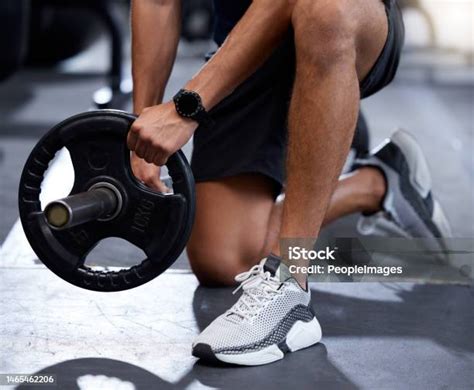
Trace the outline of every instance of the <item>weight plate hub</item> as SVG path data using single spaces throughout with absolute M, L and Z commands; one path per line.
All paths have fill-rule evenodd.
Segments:
M 19 191 L 19 210 L 21 222 L 28 241 L 40 260 L 59 277 L 77 286 L 94 291 L 118 291 L 137 287 L 155 278 L 172 265 L 183 250 L 189 238 L 194 219 L 195 205 L 194 182 L 191 170 L 184 154 L 180 151 L 170 157 L 166 165 L 173 182 L 173 194 L 164 194 L 152 191 L 137 180 L 132 173 L 130 162 L 130 153 L 126 145 L 126 137 L 129 129 L 136 117 L 128 113 L 112 110 L 101 110 L 76 115 L 62 122 L 53 128 L 40 140 L 31 153 L 22 172 Z M 98 183 L 109 183 L 121 192 L 122 206 L 117 216 L 111 220 L 96 220 L 64 230 L 51 229 L 47 223 L 41 207 L 40 199 L 41 187 L 47 168 L 57 152 L 64 147 L 68 148 L 74 169 L 75 179 L 70 195 L 85 192 Z M 126 240 L 144 251 L 147 257 L 135 266 L 118 271 L 107 271 L 95 270 L 85 265 L 86 256 L 101 240 L 108 237 L 118 237 Z

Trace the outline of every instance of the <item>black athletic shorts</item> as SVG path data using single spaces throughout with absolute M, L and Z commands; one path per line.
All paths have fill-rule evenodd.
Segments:
M 272 179 L 275 184 L 275 195 L 280 194 L 285 178 L 285 158 L 287 131 L 287 115 L 294 75 L 295 61 L 293 37 L 289 34 L 287 38 L 274 52 L 267 62 L 232 93 L 210 112 L 215 124 L 212 129 L 197 128 L 194 137 L 194 147 L 191 164 L 196 182 L 209 181 L 245 173 L 262 174 Z M 404 39 L 404 28 L 401 13 L 395 0 L 385 0 L 389 29 L 385 46 L 374 66 L 360 86 L 361 98 L 367 97 L 379 91 L 393 80 L 397 69 Z

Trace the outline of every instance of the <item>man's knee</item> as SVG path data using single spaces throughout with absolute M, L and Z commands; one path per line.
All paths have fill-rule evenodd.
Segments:
M 212 250 L 205 249 L 205 246 L 200 245 L 188 244 L 187 252 L 191 267 L 201 285 L 213 287 L 216 286 L 231 286 L 235 284 L 235 276 L 239 273 L 246 271 L 249 267 L 237 252 L 233 251 L 224 251 L 215 250 L 215 245 Z
M 297 0 L 293 10 L 292 21 L 295 37 L 296 50 L 299 61 L 308 61 L 313 63 L 317 66 L 332 66 L 335 62 L 342 61 L 352 61 L 355 57 L 355 45 L 356 23 L 351 14 L 353 9 L 350 3 L 354 0 Z

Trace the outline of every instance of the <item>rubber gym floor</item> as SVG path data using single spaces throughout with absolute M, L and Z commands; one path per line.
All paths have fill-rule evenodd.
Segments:
M 472 286 L 446 283 L 327 283 L 311 285 L 314 309 L 323 327 L 323 340 L 319 345 L 288 356 L 283 360 L 267 366 L 249 368 L 205 366 L 190 355 L 192 340 L 212 319 L 229 307 L 236 298 L 229 289 L 207 289 L 199 286 L 183 254 L 171 269 L 147 285 L 130 291 L 106 294 L 90 292 L 72 286 L 56 277 L 37 260 L 24 237 L 17 219 L 17 191 L 20 172 L 28 154 L 39 137 L 54 124 L 73 114 L 90 108 L 92 93 L 104 83 L 101 73 L 105 68 L 106 43 L 100 42 L 87 52 L 65 64 L 61 70 L 22 70 L 0 86 L 0 255 L 1 283 L 0 366 L 3 373 L 41 373 L 58 375 L 58 388 L 131 389 L 272 388 L 398 389 L 474 389 L 474 290 Z M 388 89 L 362 103 L 371 131 L 371 144 L 375 145 L 399 126 L 411 130 L 420 141 L 431 165 L 435 192 L 447 211 L 456 237 L 474 237 L 473 214 L 474 163 L 472 157 L 472 88 L 462 82 L 445 81 L 445 73 L 432 72 L 429 79 L 405 62 L 398 78 Z M 183 45 L 168 90 L 168 97 L 201 66 L 201 54 Z M 93 254 L 105 264 L 126 263 L 137 257 L 136 251 L 122 242 L 113 241 L 99 247 Z M 325 234 L 346 237 L 356 236 L 354 215 L 325 228 Z M 53 193 L 61 185 L 52 181 L 48 190 Z

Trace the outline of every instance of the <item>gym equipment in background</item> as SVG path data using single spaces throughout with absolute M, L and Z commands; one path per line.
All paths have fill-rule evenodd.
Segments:
M 0 56 L 0 81 L 4 80 L 10 76 L 20 68 L 24 61 L 26 55 L 29 24 L 29 0 L 2 0 L 0 3 L 0 50 L 2 54 Z

